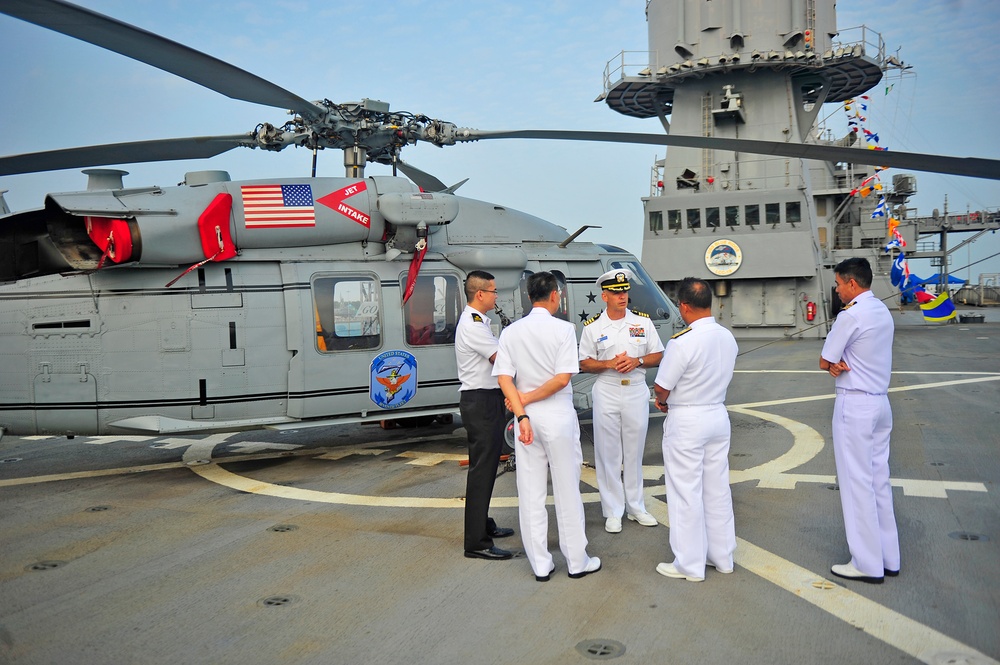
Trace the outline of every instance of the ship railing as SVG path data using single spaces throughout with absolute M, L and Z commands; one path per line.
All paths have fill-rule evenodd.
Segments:
M 652 81 L 652 73 L 659 71 L 658 51 L 630 51 L 622 50 L 606 63 L 603 76 L 603 91 L 605 96 L 609 93 L 615 83 L 629 77 L 649 76 Z
M 853 27 L 839 30 L 837 40 L 831 42 L 831 48 L 835 53 L 839 49 L 846 51 L 851 51 L 858 55 L 855 49 L 859 44 L 863 50 L 861 54 L 866 55 L 880 63 L 885 62 L 885 43 L 880 32 L 863 25 Z
M 684 189 L 677 189 L 675 180 L 664 176 L 664 162 L 663 158 L 655 160 L 650 172 L 650 197 L 657 197 L 685 191 L 692 193 L 731 193 L 735 191 L 744 191 L 805 188 L 806 182 L 804 175 L 798 171 L 780 172 L 774 165 L 783 160 L 791 161 L 792 158 L 761 157 L 756 159 L 748 159 L 744 154 L 737 165 L 731 161 L 714 161 L 706 173 L 699 173 L 692 179 L 685 179 L 689 186 Z M 735 174 L 742 170 L 750 171 L 753 175 Z M 757 164 L 767 164 L 762 168 L 756 168 Z

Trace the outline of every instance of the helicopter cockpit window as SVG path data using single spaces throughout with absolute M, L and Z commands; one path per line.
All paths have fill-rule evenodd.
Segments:
M 569 295 L 566 286 L 566 277 L 561 271 L 553 270 L 551 272 L 556 279 L 560 298 L 559 307 L 554 316 L 563 320 L 569 321 L 568 310 L 569 312 Z M 521 301 L 522 316 L 530 313 L 532 306 L 526 287 L 527 279 L 534 273 L 531 271 L 524 271 L 520 281 L 519 290 Z
M 414 346 L 454 344 L 457 321 L 464 308 L 462 301 L 462 287 L 457 277 L 453 275 L 422 275 L 417 278 L 414 290 L 403 309 L 407 345 Z M 401 275 L 400 284 L 406 284 L 406 275 Z
M 380 283 L 374 279 L 358 276 L 335 276 L 314 279 L 312 287 L 316 325 L 317 347 L 321 352 L 329 352 L 378 348 L 381 344 L 381 325 Z
M 674 304 L 669 301 L 638 261 L 612 261 L 608 269 L 625 268 L 631 271 L 635 279 L 631 281 L 629 293 L 629 309 L 637 310 L 647 314 L 654 320 L 680 321 L 679 315 Z

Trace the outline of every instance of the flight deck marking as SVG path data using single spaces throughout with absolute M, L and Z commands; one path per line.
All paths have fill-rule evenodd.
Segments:
M 339 448 L 316 457 L 313 459 L 334 460 L 340 460 L 349 456 L 358 455 L 377 456 L 387 452 L 387 449 L 369 448 Z
M 397 455 L 397 457 L 412 459 L 406 464 L 417 466 L 435 466 L 443 462 L 452 461 L 460 461 L 468 459 L 468 454 L 431 453 L 416 451 L 407 451 Z

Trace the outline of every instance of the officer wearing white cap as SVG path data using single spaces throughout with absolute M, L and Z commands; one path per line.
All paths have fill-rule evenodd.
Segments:
M 607 308 L 603 313 L 586 321 L 579 345 L 580 370 L 598 375 L 592 389 L 595 466 L 606 531 L 616 533 L 622 531 L 622 514 L 644 526 L 657 526 L 657 521 L 644 506 L 642 460 L 649 419 L 649 390 L 645 381 L 645 368 L 659 365 L 664 347 L 648 315 L 628 309 L 628 294 L 635 276 L 628 269 L 614 268 L 596 280 Z

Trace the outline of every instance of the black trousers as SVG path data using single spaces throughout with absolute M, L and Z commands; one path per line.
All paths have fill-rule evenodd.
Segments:
M 494 545 L 490 534 L 497 525 L 488 514 L 502 448 L 505 423 L 505 411 L 503 395 L 501 389 L 464 391 L 460 393 L 460 414 L 468 436 L 469 464 L 466 493 L 464 546 L 466 551 L 486 550 Z

